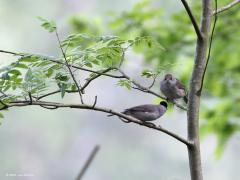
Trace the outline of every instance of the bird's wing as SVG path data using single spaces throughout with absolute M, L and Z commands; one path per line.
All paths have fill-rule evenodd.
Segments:
M 136 106 L 125 110 L 128 110 L 126 111 L 137 112 L 146 112 L 150 113 L 155 111 L 155 106 L 153 105 L 139 105 L 141 106 Z
M 177 79 L 176 84 L 176 86 L 180 89 L 186 90 L 185 89 L 185 88 L 183 84 Z
M 188 99 L 187 95 L 188 97 L 188 92 L 187 91 L 181 82 L 177 79 L 177 81 L 176 86 L 180 89 L 184 90 L 185 94 L 184 98 L 183 96 L 185 103 L 188 103 Z

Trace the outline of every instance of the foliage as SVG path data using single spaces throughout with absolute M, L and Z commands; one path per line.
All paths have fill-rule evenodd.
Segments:
M 240 13 L 237 8 L 233 9 L 219 15 L 213 42 L 212 53 L 204 84 L 203 99 L 203 110 L 201 114 L 202 119 L 201 124 L 201 128 L 202 136 L 213 134 L 217 137 L 218 143 L 216 150 L 216 156 L 220 157 L 227 142 L 235 133 L 239 132 L 240 120 L 240 115 L 239 111 L 240 107 L 239 95 L 238 91 L 240 88 L 240 65 L 239 61 L 240 55 L 239 47 L 240 35 L 239 27 L 240 21 Z M 170 12 L 165 8 L 160 8 L 156 6 L 157 2 L 153 2 L 146 0 L 135 5 L 131 10 L 123 12 L 119 14 L 115 14 L 109 23 L 108 23 L 114 34 L 126 38 L 130 38 L 138 36 L 151 36 L 156 42 L 160 42 L 165 49 L 164 51 L 154 48 L 149 49 L 138 47 L 133 49 L 137 52 L 143 54 L 147 63 L 157 65 L 155 69 L 158 70 L 162 68 L 166 71 L 172 71 L 177 73 L 182 81 L 186 84 L 188 83 L 192 67 L 195 48 L 196 36 L 191 23 L 184 9 L 168 13 Z M 191 7 L 197 19 L 200 23 L 200 2 L 193 2 Z M 141 74 L 146 77 L 151 77 L 152 72 L 147 70 Z M 229 3 L 227 0 L 224 0 L 218 3 L 219 8 Z
M 143 54 L 147 63 L 153 65 L 154 69 L 144 69 L 142 73 L 142 77 L 151 78 L 159 74 L 160 70 L 171 71 L 177 72 L 181 80 L 186 84 L 189 80 L 195 48 L 196 36 L 193 28 L 186 13 L 183 9 L 176 11 L 166 13 L 167 9 L 157 7 L 147 0 L 136 5 L 130 10 L 112 16 L 111 22 L 108 22 L 108 26 L 116 36 L 98 36 L 102 30 L 98 21 L 97 25 L 86 19 L 80 19 L 76 16 L 70 19 L 74 34 L 70 35 L 60 43 L 66 52 L 67 60 L 71 66 L 76 66 L 96 70 L 102 70 L 109 67 L 117 67 L 122 59 L 123 53 L 131 47 L 135 52 Z M 220 15 L 218 20 L 217 27 L 213 42 L 212 54 L 208 68 L 204 85 L 201 130 L 203 137 L 210 134 L 216 135 L 218 142 L 216 152 L 219 158 L 228 140 L 236 133 L 240 131 L 240 115 L 239 111 L 240 105 L 238 89 L 240 88 L 240 65 L 239 61 L 240 53 L 239 48 L 240 33 L 239 29 L 240 19 L 240 13 L 237 8 Z M 76 86 L 73 82 L 65 65 L 63 57 L 54 58 L 33 54 L 18 54 L 18 60 L 10 65 L 0 69 L 1 76 L 0 81 L 0 92 L 14 95 L 16 96 L 10 96 L 12 101 L 21 98 L 28 98 L 29 93 L 37 97 L 47 92 L 51 87 L 57 87 L 61 93 L 61 97 L 64 97 L 66 91 L 76 90 Z M 54 32 L 56 28 L 55 22 L 40 18 L 43 28 L 50 32 Z M 200 9 L 199 2 L 194 2 L 191 7 L 199 22 Z M 118 85 L 131 89 L 132 84 L 131 80 L 119 80 Z M 1 95 L 1 101 L 7 104 L 10 100 Z M 219 2 L 219 6 L 227 4 L 226 0 Z M 94 76 L 91 73 L 89 77 Z
M 3 95 L 0 97 L 1 103 L 1 109 L 5 107 L 10 102 L 19 99 L 29 99 L 31 96 L 37 99 L 39 97 L 48 93 L 50 89 L 57 88 L 60 93 L 62 98 L 64 97 L 67 91 L 76 91 L 77 87 L 70 74 L 65 60 L 62 56 L 55 58 L 37 54 L 18 53 L 14 54 L 19 58 L 14 62 L 7 66 L 0 68 L 0 91 Z M 60 42 L 61 47 L 66 55 L 66 59 L 71 69 L 74 65 L 74 71 L 75 76 L 78 75 L 79 69 L 84 68 L 88 70 L 96 71 L 103 70 L 107 68 L 114 68 L 118 67 L 120 62 L 124 60 L 124 53 L 131 47 L 142 47 L 146 46 L 148 48 L 157 47 L 161 48 L 162 47 L 149 36 L 139 37 L 124 40 L 116 36 L 112 36 L 108 35 L 104 36 L 96 36 L 83 33 L 77 33 L 75 34 L 71 34 Z M 57 31 L 56 23 L 42 18 L 38 18 L 43 22 L 41 26 L 51 33 Z M 131 80 L 119 80 L 118 85 L 131 89 Z M 95 76 L 95 73 L 90 73 L 86 81 Z M 1 113 L 0 118 L 3 117 Z M 14 93 L 14 96 L 10 95 Z

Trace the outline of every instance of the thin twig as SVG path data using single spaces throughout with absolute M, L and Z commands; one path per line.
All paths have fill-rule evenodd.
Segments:
M 201 95 L 202 90 L 205 76 L 208 64 L 211 56 L 211 52 L 213 39 L 215 29 L 218 17 L 218 14 L 216 14 L 215 13 L 214 18 L 213 26 L 210 38 L 208 53 L 207 60 L 206 58 L 206 63 L 203 74 L 201 81 L 201 86 L 199 90 L 198 89 L 198 94 Z M 217 0 L 215 0 L 215 12 L 217 9 L 218 4 L 217 6 Z
M 240 0 L 236 0 L 227 5 L 216 10 L 215 9 L 212 15 L 213 15 L 213 16 L 217 14 L 221 13 L 228 10 L 233 7 L 239 4 L 240 2 Z
M 102 73 L 98 71 L 93 70 L 81 67 L 73 65 L 71 65 L 72 68 L 77 69 L 84 71 L 93 73 L 98 74 L 105 76 L 111 77 L 114 78 L 122 78 L 124 77 L 120 76 L 109 74 Z M 60 61 L 60 59 L 56 59 L 51 57 L 47 57 L 49 58 L 45 59 L 54 63 L 64 65 L 66 66 L 66 63 Z M 4 53 L 13 55 L 23 57 L 25 53 L 18 53 L 10 51 L 0 50 L 1 53 Z
M 95 96 L 94 102 L 92 106 L 93 109 L 95 107 L 97 103 L 97 98 L 99 97 Z
M 121 76 L 114 75 L 110 74 L 102 73 L 101 72 L 89 69 L 88 69 L 81 67 L 73 65 L 70 67 L 84 71 L 93 73 L 101 75 L 110 77 L 115 78 L 124 78 Z M 59 64 L 66 65 L 65 63 L 58 61 L 60 60 L 55 60 L 49 59 L 49 61 Z
M 1 53 L 12 54 L 12 55 L 21 56 L 19 53 L 12 52 L 10 51 L 0 50 Z
M 151 84 L 148 88 L 149 89 L 150 89 L 154 86 L 156 79 L 158 75 L 156 75 L 158 74 L 154 75 L 153 80 Z
M 94 80 L 100 77 L 101 76 L 103 75 L 101 74 L 98 74 L 94 75 L 92 77 L 88 78 L 84 84 L 81 88 L 81 92 L 84 92 L 85 88 Z M 104 73 L 108 72 L 112 70 L 112 68 L 107 68 L 107 69 L 99 71 L 99 72 Z
M 81 180 L 83 176 L 89 167 L 89 166 L 93 160 L 100 148 L 99 144 L 98 146 L 97 144 L 92 151 L 90 155 L 86 161 L 77 178 L 75 179 L 77 180 Z
M 32 104 L 32 100 L 33 102 L 31 92 L 28 92 L 29 100 L 30 100 L 30 104 Z
M 76 80 L 74 75 L 69 64 L 68 63 L 66 56 L 66 54 L 64 52 L 63 48 L 62 48 L 60 39 L 56 28 L 55 32 L 58 42 L 60 48 L 65 61 L 67 67 L 74 82 L 78 90 L 78 91 L 80 98 L 81 103 L 84 104 L 82 94 L 79 86 L 77 80 Z
M 38 97 L 35 99 L 39 100 L 48 96 L 56 94 L 62 91 L 58 90 L 57 90 L 52 92 L 51 92 Z M 66 92 L 67 92 L 67 91 L 66 90 Z
M 35 105 L 36 106 L 45 106 L 50 107 L 67 108 L 84 109 L 102 112 L 104 112 L 108 114 L 112 114 L 131 122 L 143 126 L 160 131 L 170 136 L 187 145 L 187 146 L 191 146 L 192 144 L 193 143 L 180 136 L 162 127 L 153 126 L 145 123 L 133 117 L 125 115 L 125 114 L 115 111 L 111 109 L 100 107 L 97 106 L 93 107 L 92 105 L 82 104 L 66 104 L 53 102 L 39 101 L 33 101 L 31 105 L 29 103 L 29 101 L 14 101 L 10 103 L 9 102 L 8 108 L 15 107 L 21 107 Z
M 126 48 L 122 48 L 122 54 L 120 62 L 118 68 L 122 68 L 121 67 L 125 59 L 125 52 L 132 46 L 133 46 L 134 43 L 130 43 Z
M 183 4 L 188 15 L 191 21 L 197 35 L 199 39 L 202 39 L 203 37 L 199 27 L 193 14 L 188 4 L 185 0 L 181 0 L 182 4 Z
M 167 100 L 166 98 L 153 91 L 146 87 L 144 87 L 135 81 L 133 80 L 128 76 L 124 73 L 125 74 L 120 76 L 109 74 L 103 73 L 99 71 L 96 71 L 72 65 L 71 67 L 77 69 L 82 70 L 87 72 L 91 72 L 99 75 L 106 76 L 118 79 L 122 79 L 125 78 L 132 81 L 132 83 L 137 87 L 133 87 L 133 88 L 138 90 L 144 92 L 151 94 L 157 97 L 161 98 L 165 100 Z M 60 90 L 56 90 L 56 91 L 51 92 L 41 96 L 37 98 L 39 100 L 45 97 L 47 97 L 51 95 L 57 94 L 57 93 L 61 92 Z M 8 51 L 0 50 L 0 52 L 6 53 L 19 56 L 23 56 L 23 54 L 19 53 L 12 52 Z M 55 63 L 65 65 L 66 67 L 66 63 L 60 62 L 59 60 L 47 59 L 50 61 Z M 177 107 L 183 110 L 187 110 L 186 107 L 183 106 L 179 104 L 175 103 L 174 103 Z M 67 93 L 75 93 L 79 91 L 74 91 L 66 90 Z M 112 68 L 112 70 L 120 70 L 117 68 Z M 121 72 L 119 73 L 123 73 L 124 72 Z M 83 86 L 84 88 L 84 85 Z

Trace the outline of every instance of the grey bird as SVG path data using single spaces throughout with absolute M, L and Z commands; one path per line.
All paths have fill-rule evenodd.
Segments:
M 166 96 L 167 100 L 174 102 L 175 102 L 176 98 L 177 99 L 183 98 L 186 104 L 188 101 L 187 96 L 187 92 L 185 88 L 181 82 L 171 74 L 166 74 L 164 78 L 161 82 L 160 85 L 160 89 L 162 93 Z
M 131 116 L 144 122 L 147 121 L 152 121 L 157 119 L 164 115 L 167 110 L 167 106 L 168 106 L 166 101 L 161 101 L 159 105 L 148 104 L 142 105 L 137 106 L 126 109 L 121 113 Z

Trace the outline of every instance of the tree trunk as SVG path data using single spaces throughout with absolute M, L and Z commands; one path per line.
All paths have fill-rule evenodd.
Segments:
M 192 75 L 190 82 L 189 92 L 188 113 L 187 112 L 188 120 L 188 139 L 193 142 L 193 145 L 188 146 L 189 163 L 190 167 L 191 180 L 203 180 L 201 162 L 200 146 L 199 137 L 199 114 L 200 98 L 201 94 L 200 90 L 205 66 L 206 62 L 207 49 L 208 45 L 209 34 L 211 23 L 212 10 L 211 7 L 211 0 L 202 0 L 202 10 L 201 25 L 200 29 L 202 34 L 202 38 L 198 38 L 197 41 L 196 51 L 195 55 L 194 64 Z

